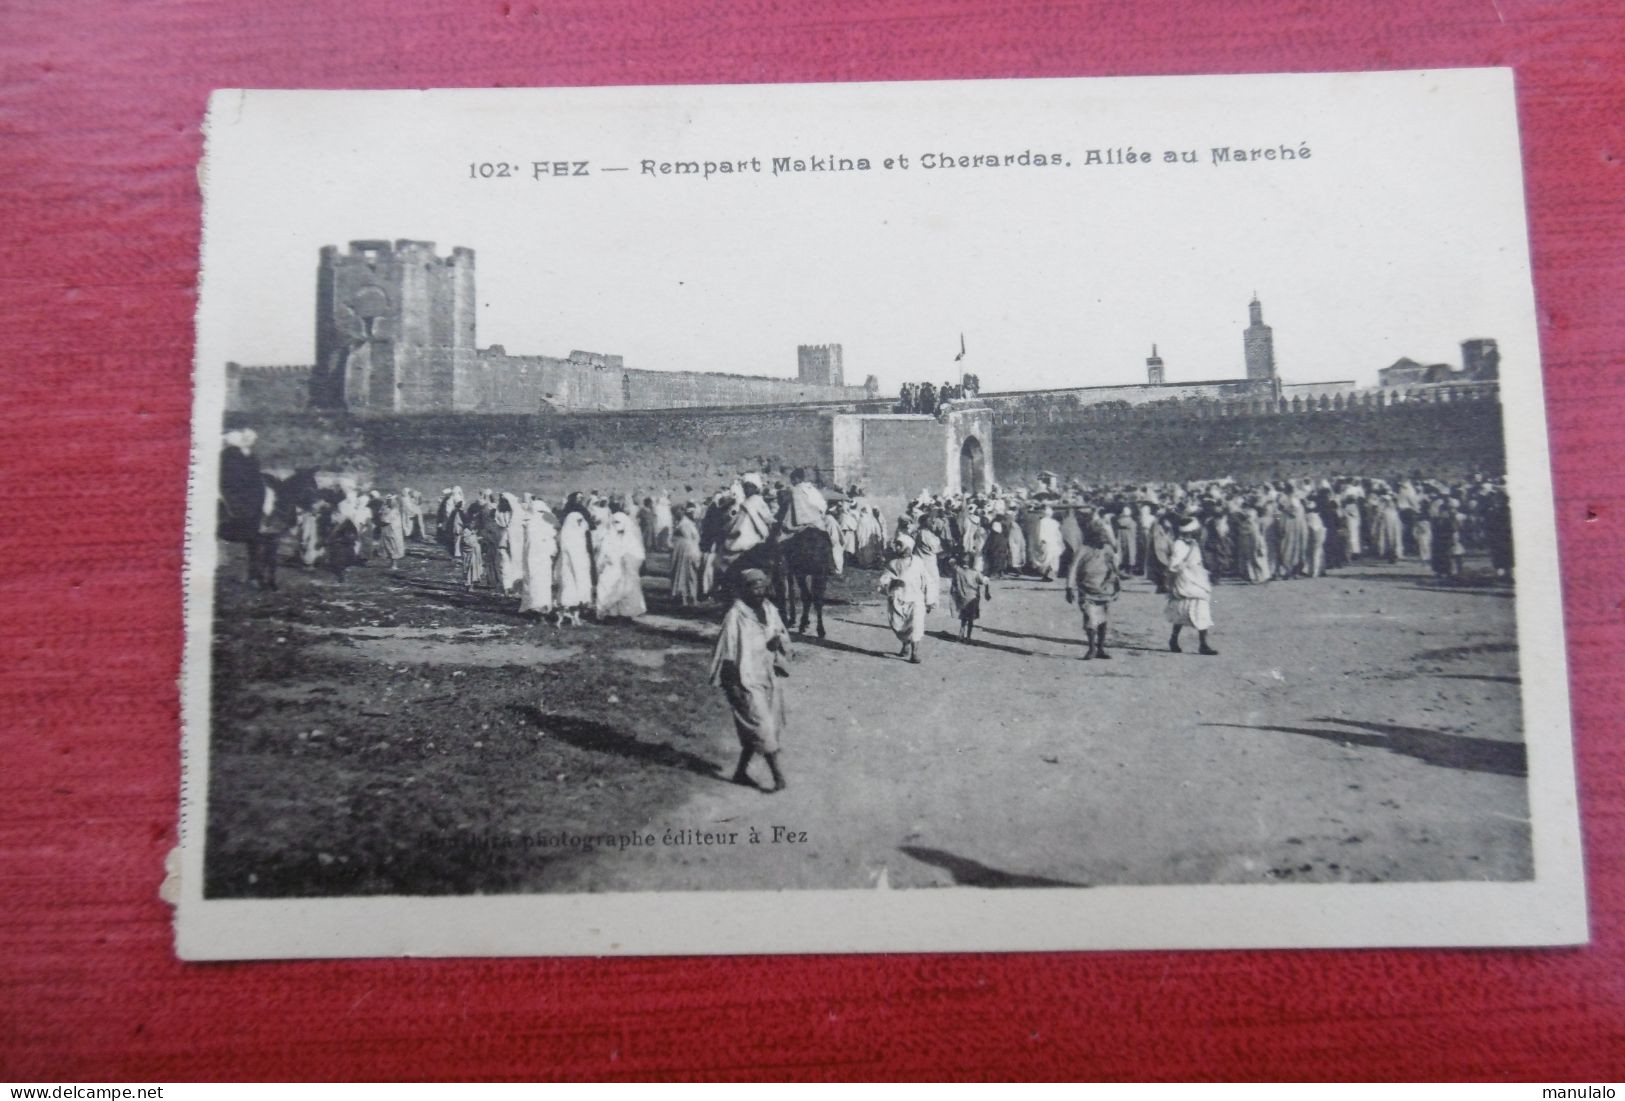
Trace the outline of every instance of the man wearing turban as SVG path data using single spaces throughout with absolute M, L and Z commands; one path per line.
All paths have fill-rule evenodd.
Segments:
M 741 572 L 739 591 L 723 621 L 710 668 L 710 684 L 722 688 L 732 710 L 736 730 L 742 750 L 732 779 L 737 784 L 754 786 L 746 769 L 759 752 L 767 763 L 774 783 L 769 791 L 778 792 L 787 786 L 778 760 L 786 718 L 783 678 L 789 677 L 786 663 L 791 655 L 790 637 L 774 605 L 766 599 L 771 584 L 763 570 L 748 569 Z

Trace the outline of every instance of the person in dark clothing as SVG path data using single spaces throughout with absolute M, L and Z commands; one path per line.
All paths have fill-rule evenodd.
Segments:
M 251 452 L 257 437 L 251 428 L 226 433 L 220 463 L 219 509 L 218 526 L 220 537 L 235 542 L 251 542 L 257 538 L 266 489 L 258 458 Z
M 1486 502 L 1483 516 L 1484 534 L 1492 566 L 1498 577 L 1512 579 L 1514 562 L 1512 526 L 1509 501 L 1504 492 L 1493 492 Z
M 1006 528 L 1011 521 L 1006 516 L 992 520 L 989 524 L 983 550 L 985 566 L 985 574 L 989 577 L 1003 577 L 1011 571 L 1011 552 Z

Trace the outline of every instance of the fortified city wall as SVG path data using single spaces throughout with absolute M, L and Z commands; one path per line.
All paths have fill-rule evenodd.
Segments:
M 567 358 L 509 355 L 500 344 L 482 350 L 457 381 L 458 408 L 481 412 L 604 411 L 785 404 L 801 402 L 860 401 L 875 398 L 875 389 L 859 386 L 832 385 L 798 379 L 706 372 L 669 372 L 624 367 L 620 357 L 573 351 Z
M 1179 401 L 1145 404 L 1078 404 L 983 398 L 993 410 L 995 474 L 1000 483 L 1027 484 L 1041 469 L 1089 481 L 1182 480 L 1232 475 L 1245 480 L 1342 473 L 1368 474 L 1419 469 L 1434 474 L 1505 473 L 1505 454 L 1498 386 L 1484 383 L 1418 388 L 1396 394 L 1372 392 L 1247 401 Z
M 357 473 L 376 485 L 393 488 L 411 486 L 428 495 L 456 483 L 468 490 L 486 487 L 538 491 L 555 498 L 574 488 L 622 492 L 663 486 L 681 494 L 686 485 L 707 492 L 746 469 L 765 469 L 785 475 L 796 465 L 816 468 L 827 477 L 832 471 L 832 409 L 805 407 L 551 415 L 458 414 L 355 418 L 341 413 L 227 414 L 227 427 L 252 426 L 259 432 L 257 452 L 266 466 L 310 466 Z
M 258 452 L 267 465 L 307 465 L 362 473 L 384 487 L 410 485 L 431 494 L 452 483 L 534 490 L 557 496 L 572 488 L 710 490 L 742 469 L 763 468 L 785 474 L 794 466 L 816 467 L 826 479 L 835 472 L 834 427 L 837 414 L 886 413 L 886 402 L 799 406 L 548 415 L 461 414 L 353 418 L 341 413 L 228 413 L 227 427 L 250 425 L 259 430 Z M 1504 473 L 1505 459 L 1498 388 L 1493 384 L 1420 388 L 1394 395 L 1368 392 L 1294 401 L 1190 401 L 1138 406 L 1044 403 L 987 396 L 994 478 L 1002 484 L 1029 484 L 1040 469 L 1094 481 L 1179 480 L 1233 475 L 1245 479 L 1340 473 L 1369 474 L 1421 469 L 1431 474 Z M 945 454 L 928 418 L 898 418 L 896 428 L 869 433 L 882 451 L 861 456 L 873 492 L 897 472 L 910 494 L 929 484 L 925 471 Z
M 313 370 L 312 365 L 243 365 L 230 361 L 226 365 L 226 389 L 225 408 L 229 411 L 244 411 L 262 413 L 301 411 L 310 407 L 310 392 Z
M 473 412 L 518 413 L 671 409 L 873 400 L 873 387 L 828 385 L 784 378 L 703 372 L 668 372 L 622 367 L 620 357 L 573 351 L 569 357 L 508 355 L 500 346 L 484 349 L 457 369 L 458 408 Z M 228 362 L 226 408 L 232 412 L 270 413 L 302 411 L 311 408 L 312 365 L 244 365 Z

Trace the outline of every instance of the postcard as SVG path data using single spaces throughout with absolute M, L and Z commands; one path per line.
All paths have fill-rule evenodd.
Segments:
M 1573 944 L 1588 938 L 1542 385 L 1511 70 L 822 85 L 397 91 L 218 91 L 209 103 L 187 545 L 177 952 L 185 959 L 448 955 L 743 953 Z

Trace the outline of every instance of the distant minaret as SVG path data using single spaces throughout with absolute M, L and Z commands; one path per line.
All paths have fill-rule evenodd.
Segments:
M 1157 352 L 1157 346 L 1153 344 L 1151 356 L 1146 359 L 1148 385 L 1163 385 L 1165 380 L 1164 362 Z
M 1244 349 L 1247 379 L 1251 381 L 1272 380 L 1277 376 L 1273 350 L 1272 329 L 1263 323 L 1261 305 L 1255 293 L 1249 306 L 1250 324 L 1244 333 Z

